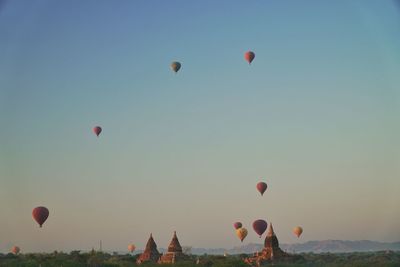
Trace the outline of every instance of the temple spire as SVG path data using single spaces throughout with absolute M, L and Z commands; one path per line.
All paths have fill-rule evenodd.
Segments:
M 146 261 L 151 261 L 156 263 L 159 258 L 160 254 L 157 249 L 157 246 L 153 238 L 152 233 L 151 233 L 148 241 L 147 242 L 144 252 L 141 254 L 137 260 L 137 263 L 140 264 Z
M 183 255 L 183 250 L 180 244 L 177 236 L 176 231 L 175 232 L 174 230 L 172 239 L 165 254 L 161 256 L 159 263 L 164 263 L 169 264 L 174 263 L 178 261 L 190 259 L 184 254 Z
M 168 248 L 168 252 L 182 252 L 182 248 L 177 237 L 176 232 L 175 230 L 173 236 L 173 237 L 170 244 L 169 244 Z
M 259 266 L 272 260 L 283 258 L 291 258 L 291 256 L 280 249 L 278 239 L 274 231 L 272 223 L 270 223 L 267 234 L 265 238 L 264 245 L 264 247 L 261 253 L 256 254 L 252 257 L 246 258 L 244 261 L 252 266 Z
M 271 222 L 270 225 L 267 235 L 267 236 L 271 236 L 275 235 L 273 228 L 273 226 Z

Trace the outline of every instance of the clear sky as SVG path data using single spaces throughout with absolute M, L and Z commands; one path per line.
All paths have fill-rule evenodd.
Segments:
M 0 251 L 6 252 L 15 243 L 24 251 L 87 250 L 97 246 L 101 238 L 105 250 L 124 250 L 131 241 L 142 249 L 151 231 L 159 247 L 166 247 L 176 229 L 182 244 L 198 247 L 232 247 L 240 245 L 231 224 L 240 220 L 250 231 L 245 242 L 261 242 L 251 228 L 252 220 L 262 218 L 272 223 L 281 242 L 289 243 L 328 239 L 400 241 L 400 7 L 390 0 L 288 1 L 98 1 L 2 0 L 0 8 Z M 41 230 L 32 219 L 31 210 L 40 204 L 48 207 L 51 215 Z M 260 180 L 268 182 L 269 188 L 263 198 L 254 187 Z M 250 67 L 245 61 L 243 55 L 249 49 L 257 55 Z M 291 232 L 295 225 L 303 225 L 304 233 L 299 241 Z M 175 60 L 182 62 L 182 68 L 176 76 L 168 66 Z M 90 129 L 97 124 L 103 127 L 103 133 L 97 139 Z

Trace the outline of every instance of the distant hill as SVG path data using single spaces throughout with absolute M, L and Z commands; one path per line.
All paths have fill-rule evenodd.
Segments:
M 321 241 L 309 241 L 304 243 L 290 244 L 280 244 L 280 247 L 287 252 L 297 252 L 295 253 L 305 252 L 324 253 L 329 252 L 333 253 L 350 252 L 357 252 L 380 251 L 387 250 L 400 251 L 400 242 L 389 243 L 365 240 L 356 241 L 338 240 L 323 240 Z M 247 254 L 262 250 L 263 246 L 262 244 L 249 243 L 247 245 L 230 249 L 218 248 L 214 249 L 196 248 L 192 248 L 192 254 L 200 254 L 221 255 L 225 253 L 234 254 L 246 253 Z
M 400 250 L 400 242 L 389 243 L 365 240 L 356 241 L 338 240 L 324 240 L 322 241 L 310 241 L 305 243 L 297 244 L 282 244 L 282 248 L 288 251 L 305 252 L 313 252 L 317 253 L 330 252 L 363 252 L 374 251 L 391 250 L 396 251 Z

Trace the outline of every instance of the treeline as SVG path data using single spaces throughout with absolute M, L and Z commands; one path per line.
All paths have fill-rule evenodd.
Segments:
M 122 255 L 97 252 L 82 253 L 79 251 L 73 251 L 69 254 L 56 251 L 52 253 L 33 253 L 16 255 L 12 254 L 0 254 L 0 267 L 11 267 L 127 267 L 136 266 L 136 255 Z M 273 265 L 276 267 L 302 267 L 325 266 L 329 267 L 340 266 L 348 267 L 369 266 L 395 267 L 400 266 L 400 252 L 388 251 L 384 252 L 356 253 L 344 253 L 340 254 L 328 253 L 321 254 L 307 253 L 298 254 L 302 256 L 297 258 L 295 262 L 284 262 L 274 261 Z M 191 256 L 191 259 L 185 262 L 179 262 L 173 265 L 166 264 L 162 265 L 151 263 L 143 264 L 140 266 L 149 267 L 171 266 L 180 267 L 187 267 L 191 266 L 206 267 L 241 267 L 248 266 L 242 260 L 249 255 L 243 254 L 224 257 L 224 256 L 203 255 L 201 256 Z
M 0 267 L 60 267 L 128 267 L 137 266 L 136 263 L 137 255 L 122 255 L 99 252 L 81 253 L 78 251 L 73 251 L 69 254 L 55 251 L 55 252 L 47 254 L 41 253 L 34 253 L 15 255 L 10 253 L 8 254 L 0 254 Z M 145 263 L 139 266 L 150 267 L 155 266 L 159 267 L 164 266 L 187 267 L 191 266 L 224 267 L 241 267 L 247 266 L 240 256 L 232 256 L 228 257 L 220 256 L 210 256 L 204 255 L 202 256 L 191 256 L 191 259 L 184 262 L 178 262 L 172 265 L 166 264 Z

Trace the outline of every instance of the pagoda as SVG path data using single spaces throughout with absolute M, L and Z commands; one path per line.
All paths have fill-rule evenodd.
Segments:
M 150 234 L 150 236 L 145 248 L 144 252 L 139 256 L 136 262 L 138 263 L 136 264 L 140 264 L 144 262 L 152 262 L 156 263 L 159 261 L 160 255 L 161 255 L 157 249 L 157 246 L 152 236 L 152 234 Z
M 271 223 L 266 237 L 264 243 L 264 248 L 261 254 L 266 256 L 265 257 L 268 259 L 281 258 L 287 256 L 287 255 L 288 254 L 281 250 L 279 246 L 279 242 L 274 232 L 273 228 L 272 223 Z
M 184 254 L 176 234 L 176 231 L 174 231 L 173 237 L 168 247 L 168 248 L 167 252 L 163 255 L 161 257 L 159 261 L 159 263 L 166 264 L 172 264 L 178 261 L 188 259 L 188 256 Z
M 264 246 L 263 250 L 259 253 L 258 252 L 252 257 L 247 258 L 246 257 L 245 262 L 253 266 L 259 266 L 263 264 L 263 263 L 270 262 L 276 260 L 282 260 L 292 258 L 292 255 L 288 254 L 280 249 L 279 244 L 279 242 L 274 232 L 273 228 L 272 223 L 271 223 L 266 237 L 264 242 Z

